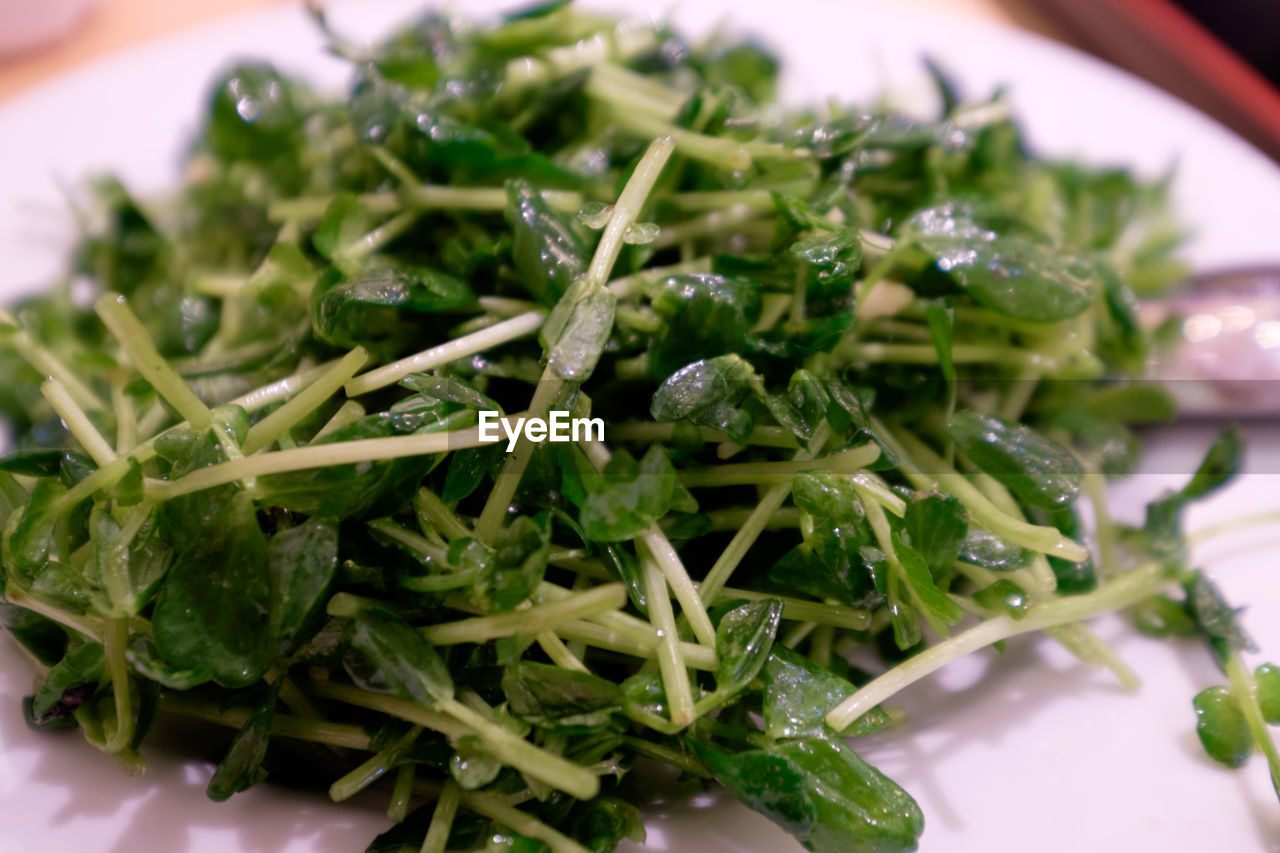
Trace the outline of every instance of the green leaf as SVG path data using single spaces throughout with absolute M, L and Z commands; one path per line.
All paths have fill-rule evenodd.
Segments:
M 856 489 L 847 481 L 819 471 L 801 471 L 793 477 L 793 499 L 797 507 L 815 516 L 829 520 L 835 524 L 845 523 L 864 524 L 866 513 Z
M 502 685 L 511 713 L 516 717 L 540 728 L 577 733 L 592 731 L 607 726 L 622 709 L 622 690 L 618 685 L 592 674 L 574 671 L 555 666 L 527 661 L 521 661 L 506 667 Z
M 1237 476 L 1241 469 L 1244 446 L 1243 439 L 1237 427 L 1229 427 L 1218 434 L 1205 455 L 1192 478 L 1181 491 L 1182 497 L 1188 501 L 1202 499 L 1221 489 Z
M 269 633 L 279 645 L 281 653 L 286 656 L 303 643 L 309 634 L 319 627 L 324 608 L 338 565 L 339 538 L 337 521 L 314 516 L 299 526 L 279 531 L 268 541 L 266 562 L 271 581 L 271 596 L 269 610 Z
M 612 334 L 617 298 L 611 291 L 604 289 L 596 292 L 574 305 L 557 339 L 548 352 L 547 363 L 548 369 L 561 379 L 577 382 L 585 382 L 592 374 Z
M 214 676 L 213 671 L 206 667 L 187 669 L 175 667 L 163 659 L 154 641 L 145 634 L 134 634 L 130 637 L 126 650 L 126 658 L 133 669 L 141 676 L 173 690 L 183 691 L 188 690 L 212 680 Z
M 82 454 L 67 450 L 51 450 L 40 449 L 19 451 L 0 459 L 0 472 L 32 477 L 57 477 L 68 487 L 77 483 L 95 469 L 93 461 Z
M 876 584 L 886 567 L 881 553 L 873 547 L 874 538 L 865 521 L 848 521 L 835 526 L 818 528 L 800 545 L 794 548 L 777 561 L 770 571 L 769 578 L 783 589 L 799 591 L 821 600 L 830 598 L 845 604 L 864 605 L 876 590 Z
M 1254 677 L 1257 688 L 1258 703 L 1262 714 L 1267 723 L 1274 725 L 1280 724 L 1280 668 L 1271 663 L 1265 663 L 1255 668 Z
M 964 617 L 964 612 L 935 582 L 929 567 L 919 552 L 903 540 L 901 531 L 897 530 L 892 533 L 895 554 L 904 571 L 908 583 L 915 599 L 923 609 L 923 614 L 938 633 L 945 633 L 941 626 L 954 624 Z
M 955 372 L 952 353 L 952 346 L 955 324 L 955 306 L 933 303 L 926 308 L 926 319 L 939 361 L 939 365 L 945 380 L 949 383 L 955 382 Z
M 660 421 L 688 420 L 695 424 L 709 426 L 726 432 L 730 438 L 741 443 L 747 440 L 753 425 L 753 418 L 739 407 L 744 398 L 756 387 L 759 380 L 750 364 L 739 356 L 731 354 L 692 362 L 671 374 L 653 395 L 650 411 L 654 419 Z
M 914 850 L 923 828 L 923 818 L 916 803 L 905 791 L 864 761 L 842 741 L 836 739 L 806 738 L 779 742 L 767 748 L 730 753 L 701 741 L 687 740 L 696 757 L 741 801 L 773 820 L 813 853 L 894 853 Z
M 216 156 L 231 160 L 241 159 L 264 163 L 279 159 L 291 153 L 300 140 L 305 115 L 300 107 L 298 85 L 267 63 L 245 63 L 232 68 L 215 83 L 205 133 L 206 143 Z
M 550 544 L 550 517 L 543 512 L 535 516 L 520 516 L 503 530 L 495 542 L 489 595 L 493 608 L 500 611 L 510 610 L 529 598 L 542 580 L 546 570 Z
M 106 677 L 105 662 L 102 645 L 98 643 L 84 642 L 69 647 L 64 657 L 49 670 L 34 697 L 32 711 L 34 718 L 42 724 L 52 718 L 67 716 L 95 693 L 99 685 Z
M 921 556 L 935 582 L 940 582 L 948 576 L 960 553 L 962 545 L 969 531 L 967 513 L 962 502 L 953 496 L 933 492 L 914 496 L 908 503 L 903 520 L 903 530 L 907 534 L 910 544 Z
M 424 475 L 439 462 L 439 456 L 405 457 L 385 461 L 353 463 L 258 477 L 258 497 L 265 503 L 308 515 L 316 515 L 341 519 L 385 516 L 398 511 L 418 488 Z M 332 431 L 312 443 L 312 447 L 339 442 L 445 430 L 451 427 L 449 416 L 439 417 L 439 410 L 396 414 L 371 415 Z
M 332 259 L 345 247 L 352 245 L 373 227 L 373 219 L 366 205 L 353 193 L 337 193 L 328 205 L 312 236 L 312 244 L 317 252 L 326 259 Z
M 655 443 L 638 463 L 624 449 L 615 454 L 600 474 L 586 478 L 587 493 L 578 520 L 591 539 L 607 542 L 618 542 L 633 538 L 671 511 L 694 512 L 698 506 L 691 496 L 678 482 L 675 471 L 661 446 Z
M 667 376 L 683 366 L 702 359 L 712 359 L 744 350 L 748 332 L 759 316 L 761 302 L 757 287 L 749 281 L 712 273 L 696 273 L 669 277 L 658 283 L 650 294 L 653 310 L 667 320 L 666 326 L 655 338 L 649 352 L 649 370 L 654 376 Z
M 1149 548 L 1159 558 L 1179 561 L 1185 554 L 1186 544 L 1182 528 L 1182 517 L 1187 504 L 1210 495 L 1227 485 L 1239 472 L 1244 449 L 1241 434 L 1233 427 L 1222 431 L 1211 445 L 1190 481 L 1180 490 L 1166 492 L 1147 506 L 1143 531 Z
M 1078 497 L 1083 470 L 1078 461 L 1068 450 L 1025 425 L 1012 423 L 996 416 L 964 411 L 953 416 L 947 426 L 947 432 L 960 450 L 978 467 L 1002 483 L 1019 498 L 1034 506 L 1051 509 L 1068 505 Z
M 1038 243 L 1024 237 L 987 230 L 974 222 L 972 208 L 962 204 L 948 202 L 918 211 L 908 219 L 906 237 L 931 256 L 938 270 L 948 275 L 979 304 L 1011 317 L 1036 322 L 1055 322 L 1075 317 L 1097 302 L 1102 294 L 1101 275 L 1091 262 L 1067 250 Z
M 716 631 L 717 668 L 716 673 L 716 692 L 725 697 L 733 696 L 745 688 L 758 674 L 769 656 L 780 623 L 783 606 L 777 599 L 763 599 L 742 604 L 722 615 Z
M 383 608 L 371 607 L 362 610 L 347 624 L 347 638 L 353 648 L 374 668 L 375 676 L 361 675 L 357 680 L 371 689 L 379 688 L 431 707 L 438 700 L 453 699 L 454 687 L 450 672 L 433 647 L 419 632 L 397 615 Z
M 68 490 L 61 482 L 52 478 L 45 478 L 37 481 L 24 508 L 11 514 L 0 543 L 0 565 L 5 573 L 24 586 L 31 584 L 40 570 L 50 559 L 58 517 L 55 511 L 55 502 Z
M 635 805 L 613 797 L 603 796 L 590 801 L 575 818 L 572 829 L 572 836 L 594 853 L 613 853 L 624 839 L 642 845 L 646 838 L 643 814 Z
M 1215 686 L 1202 691 L 1193 698 L 1193 705 L 1196 715 L 1196 732 L 1205 751 L 1213 760 L 1232 768 L 1238 768 L 1246 764 L 1254 749 L 1254 739 L 1245 716 L 1230 690 L 1223 686 Z
M 414 320 L 416 316 L 453 311 L 471 305 L 477 298 L 465 282 L 446 273 L 422 266 L 382 263 L 361 270 L 354 277 L 344 280 L 331 276 L 322 276 L 312 291 L 311 300 L 312 327 L 316 336 L 327 343 L 346 348 L 362 345 L 377 353 L 392 353 L 408 346 L 414 338 Z
M 790 254 L 809 271 L 815 281 L 823 287 L 849 288 L 862 262 L 862 244 L 855 228 L 842 227 L 831 231 L 820 232 L 792 244 Z
M 94 546 L 91 555 L 91 570 L 95 580 L 108 594 L 110 611 L 123 615 L 134 615 L 150 602 L 174 558 L 174 550 L 161 535 L 158 516 L 150 509 L 142 510 L 146 514 L 141 523 L 131 518 L 123 530 L 110 513 L 95 507 L 89 518 L 90 543 Z M 118 589 L 108 578 L 118 578 Z
M 278 679 L 263 691 L 264 694 L 234 738 L 227 754 L 217 767 L 206 789 L 207 798 L 216 802 L 225 801 L 235 794 L 243 791 L 265 778 L 266 773 L 262 766 L 268 747 L 280 683 Z
M 1182 584 L 1186 595 L 1186 608 L 1201 636 L 1205 638 L 1221 661 L 1231 652 L 1242 651 L 1257 651 L 1256 645 L 1239 621 L 1239 611 L 1228 604 L 1215 584 L 1197 570 Z
M 1135 471 L 1140 459 L 1141 447 L 1135 435 L 1121 422 L 1108 415 L 1100 415 L 1089 409 L 1070 404 L 1066 404 L 1050 413 L 1044 420 L 1044 427 L 1049 430 L 1065 432 L 1070 438 L 1080 456 L 1095 460 L 1098 469 L 1105 475 L 1114 477 L 1127 476 Z
M 530 182 L 521 178 L 507 181 L 506 189 L 510 204 L 504 212 L 512 233 L 512 258 L 519 273 L 521 284 L 542 304 L 551 306 L 562 296 L 572 282 L 587 271 L 587 248 L 569 221 L 556 214 Z
M 208 669 L 217 681 L 229 687 L 245 687 L 258 679 L 270 664 L 275 649 L 269 632 L 268 615 L 271 591 L 267 563 L 267 543 L 256 518 L 252 499 L 240 492 L 207 524 L 189 532 L 188 541 L 179 550 L 158 595 L 153 615 L 154 640 L 165 661 L 181 669 Z
M 827 714 L 857 690 L 854 685 L 800 654 L 784 646 L 775 645 L 759 675 L 764 684 L 762 711 L 765 733 L 773 739 L 819 736 L 830 733 L 850 737 L 873 733 L 891 724 L 889 716 L 878 706 L 866 712 L 842 732 L 835 733 L 826 725 L 825 718 Z

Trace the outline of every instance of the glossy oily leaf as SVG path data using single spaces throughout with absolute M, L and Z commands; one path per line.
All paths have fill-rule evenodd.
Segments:
M 908 237 L 931 256 L 937 269 L 949 276 L 979 304 L 1011 317 L 1036 322 L 1055 322 L 1075 317 L 1099 300 L 1102 290 L 1102 278 L 1097 269 L 1086 259 L 1019 236 L 997 233 L 979 226 L 972 218 L 973 210 L 951 202 L 917 211 L 908 222 Z
M 922 558 L 935 582 L 941 581 L 948 575 L 954 562 L 958 558 L 969 529 L 966 511 L 962 502 L 954 497 L 936 492 L 914 496 L 907 504 L 903 524 L 903 530 L 909 543 Z
M 522 661 L 506 668 L 501 684 L 511 713 L 520 719 L 544 729 L 571 731 L 586 731 L 608 726 L 614 715 L 622 711 L 622 691 L 615 683 L 593 675 L 529 661 Z
M 1262 714 L 1267 723 L 1273 725 L 1280 724 L 1280 668 L 1272 663 L 1264 663 L 1256 668 L 1254 672 L 1254 678 L 1257 689 L 1258 704 Z
M 323 605 L 338 568 L 339 542 L 338 526 L 335 520 L 314 516 L 299 526 L 279 531 L 268 541 L 266 561 L 271 581 L 271 598 L 269 608 L 269 632 L 285 654 L 294 650 L 311 630 L 317 628 Z
M 34 697 L 32 708 L 33 717 L 38 721 L 45 722 L 52 718 L 69 716 L 79 705 L 90 698 L 106 676 L 105 662 L 101 643 L 84 642 L 69 647 L 64 657 L 49 670 Z
M 236 793 L 246 790 L 266 776 L 262 766 L 268 748 L 280 683 L 278 679 L 265 689 L 262 697 L 252 710 L 243 726 L 237 731 L 227 754 L 217 767 L 206 789 L 207 797 L 216 802 L 224 801 Z
M 587 251 L 584 242 L 569 222 L 554 211 L 529 181 L 520 178 L 506 182 L 509 205 L 504 212 L 513 235 L 512 256 L 523 285 L 535 299 L 547 306 L 554 305 L 573 281 L 585 273 L 587 265 Z
M 152 620 L 156 644 L 166 662 L 183 669 L 207 669 L 219 683 L 232 687 L 247 686 L 258 679 L 270 664 L 275 650 L 269 631 L 268 613 L 272 588 L 267 564 L 268 546 L 254 513 L 252 500 L 242 493 L 231 498 L 211 523 L 198 528 L 178 551 L 157 598 Z
M 1254 749 L 1254 739 L 1244 714 L 1228 688 L 1220 686 L 1206 689 L 1195 696 L 1193 702 L 1196 718 L 1196 732 L 1205 751 L 1213 760 L 1232 768 L 1242 767 L 1247 762 Z
M 752 284 L 743 280 L 711 273 L 667 277 L 656 288 L 651 300 L 654 310 L 668 321 L 666 329 L 654 342 L 649 354 L 650 372 L 657 376 L 666 376 L 683 366 L 702 359 L 741 351 L 745 345 L 747 333 L 760 312 L 760 297 Z
M 1052 509 L 1068 505 L 1078 497 L 1083 470 L 1076 458 L 1065 448 L 1024 425 L 1011 423 L 995 416 L 966 411 L 958 413 L 948 422 L 947 432 L 958 448 L 977 466 L 1002 483 L 1021 499 L 1035 506 Z
M 600 474 L 589 478 L 587 482 L 587 494 L 578 520 L 591 538 L 607 542 L 616 542 L 634 538 L 673 509 L 683 512 L 695 512 L 698 506 L 688 491 L 678 483 L 674 469 L 662 448 L 654 444 L 639 462 L 624 451 L 616 453 Z
M 613 293 L 603 289 L 591 295 L 575 305 L 548 356 L 547 363 L 549 370 L 561 379 L 583 382 L 590 377 L 601 357 L 613 330 L 615 310 L 617 300 Z
M 428 705 L 453 697 L 454 685 L 449 671 L 431 644 L 409 624 L 392 612 L 379 608 L 366 608 L 356 615 L 347 626 L 347 638 L 353 648 L 376 669 L 378 681 L 400 696 Z
M 653 395 L 650 411 L 654 420 L 667 421 L 686 419 L 694 423 L 724 430 L 733 440 L 744 441 L 749 436 L 753 423 L 751 416 L 739 408 L 739 404 L 753 389 L 758 381 L 753 367 L 738 355 L 724 355 L 687 364 L 669 376 Z
M 813 853 L 891 853 L 914 850 L 924 826 L 918 805 L 902 789 L 861 759 L 853 750 L 838 739 L 804 738 L 778 742 L 766 749 L 750 749 L 735 753 L 724 752 L 696 741 L 689 741 L 690 748 L 703 764 L 744 803 L 773 820 Z
M 833 733 L 824 720 L 828 713 L 857 690 L 853 684 L 787 647 L 777 645 L 773 649 L 760 673 L 764 686 L 762 711 L 765 733 L 775 739 L 816 736 Z M 861 716 L 838 735 L 849 737 L 872 733 L 886 727 L 890 721 L 887 714 L 877 706 Z
M 732 695 L 745 688 L 758 674 L 768 658 L 780 623 L 783 606 L 780 601 L 767 599 L 742 604 L 722 615 L 716 632 L 718 665 L 716 672 L 717 692 L 723 695 Z
M 416 315 L 457 310 L 473 303 L 476 297 L 466 283 L 444 272 L 424 267 L 406 266 L 377 266 L 363 270 L 348 280 L 334 280 L 333 276 L 323 277 L 312 291 L 311 304 L 312 327 L 318 338 L 333 345 L 348 348 L 363 345 L 376 353 L 401 346 L 404 336 L 411 333 L 402 315 L 411 319 Z
M 191 669 L 181 669 L 170 664 L 162 658 L 154 640 L 144 634 L 135 634 L 130 637 L 125 653 L 130 666 L 140 675 L 169 689 L 183 691 L 191 689 L 212 680 L 214 676 L 213 671 L 205 666 Z

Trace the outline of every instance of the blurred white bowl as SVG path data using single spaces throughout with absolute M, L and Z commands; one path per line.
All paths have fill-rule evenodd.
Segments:
M 70 33 L 78 24 L 94 0 L 0 0 L 0 56 L 5 56 L 45 45 L 61 38 Z

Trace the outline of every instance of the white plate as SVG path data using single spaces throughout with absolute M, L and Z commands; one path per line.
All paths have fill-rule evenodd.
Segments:
M 1244 772 L 1228 772 L 1207 761 L 1195 741 L 1190 696 L 1221 679 L 1197 644 L 1154 642 L 1105 619 L 1098 628 L 1145 679 L 1139 695 L 1124 694 L 1105 674 L 1084 668 L 1043 642 L 1013 641 L 1003 658 L 986 652 L 899 695 L 911 718 L 910 728 L 858 743 L 865 756 L 916 796 L 927 815 L 923 851 L 1280 850 L 1280 816 L 1259 756 Z M 1255 150 L 1199 113 L 1119 71 L 1042 39 L 967 19 L 870 3 L 686 1 L 675 20 L 703 30 L 724 20 L 768 39 L 786 60 L 788 99 L 869 98 L 888 88 L 910 102 L 927 90 L 918 58 L 932 54 L 976 96 L 1007 82 L 1033 145 L 1044 154 L 1080 156 L 1093 163 L 1130 164 L 1153 176 L 1178 163 L 1174 197 L 1195 234 L 1186 254 L 1198 267 L 1280 261 L 1280 171 Z M 178 155 L 192 132 L 209 76 L 232 56 L 264 56 L 327 87 L 343 83 L 346 68 L 320 51 L 321 41 L 297 9 L 280 9 L 227 21 L 85 67 L 0 107 L 0 293 L 6 299 L 57 275 L 69 234 L 59 188 L 93 171 L 113 170 L 138 192 L 161 191 L 176 179 Z M 0 653 L 0 853 L 226 851 L 339 853 L 359 850 L 387 824 L 375 800 L 334 806 L 317 797 L 261 786 L 218 806 L 203 798 L 211 767 L 151 748 L 149 774 L 132 780 L 78 738 L 29 733 L 21 722 L 17 700 L 31 685 L 25 665 L 6 640 Z M 734 804 L 710 798 L 652 806 L 651 850 L 782 851 L 797 848 L 766 820 Z M 1280 585 L 1273 558 L 1280 534 L 1262 529 L 1198 553 L 1234 601 L 1254 602 L 1247 621 L 1262 646 L 1280 656 Z M 1139 501 L 1191 469 L 1207 434 L 1195 429 L 1164 432 L 1147 459 L 1150 472 L 1113 492 L 1117 514 L 1135 519 Z M 1254 473 L 1191 514 L 1192 526 L 1279 504 L 1271 475 Z M 373 37 L 417 5 L 401 0 L 339 6 L 333 19 L 346 32 Z M 1280 472 L 1280 429 L 1258 429 L 1247 465 L 1255 472 Z M 496 11 L 500 3 L 467 1 L 471 11 Z M 620 4 L 644 12 L 655 7 L 642 1 Z

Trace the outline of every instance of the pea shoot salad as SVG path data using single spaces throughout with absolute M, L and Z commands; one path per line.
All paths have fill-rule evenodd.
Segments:
M 960 657 L 1041 634 L 1132 687 L 1137 677 L 1089 627 L 1090 617 L 1120 611 L 1145 633 L 1203 636 L 1223 671 L 1223 683 L 1187 700 L 1187 718 L 1213 759 L 1238 767 L 1260 748 L 1277 779 L 1280 761 L 1266 725 L 1280 720 L 1280 669 L 1242 664 L 1251 642 L 1212 583 L 1188 565 L 1182 510 L 1222 487 L 1239 468 L 1240 437 L 1224 431 L 1187 484 L 1149 504 L 1143 527 L 1118 525 L 1108 515 L 1104 479 L 1132 472 L 1141 449 L 1132 426 L 1174 413 L 1162 388 L 1134 380 L 1163 335 L 1137 323 L 1137 297 L 1161 292 L 1183 276 L 1162 183 L 1030 156 L 1001 96 L 965 102 L 937 68 L 935 121 L 831 101 L 797 111 L 775 103 L 777 59 L 758 44 L 718 35 L 695 41 L 654 23 L 624 23 L 556 3 L 483 25 L 429 13 L 370 50 L 325 31 L 355 73 L 347 94 L 328 98 L 262 62 L 239 64 L 217 79 L 174 196 L 143 201 L 113 178 L 96 180 L 67 280 L 0 315 L 0 406 L 14 450 L 0 462 L 4 623 L 37 673 L 24 713 L 38 730 L 75 729 L 132 775 L 144 772 L 145 737 L 159 718 L 193 717 L 227 738 L 207 795 L 221 801 L 267 779 L 385 798 L 390 827 L 368 850 L 434 852 L 480 846 L 579 853 L 644 839 L 638 760 L 670 766 L 670 786 L 691 793 L 717 782 L 815 851 L 913 851 L 926 823 L 911 795 L 858 756 L 858 737 L 906 723 L 894 694 Z M 480 418 L 547 419 L 552 412 L 602 420 L 605 432 L 567 441 L 484 440 Z

